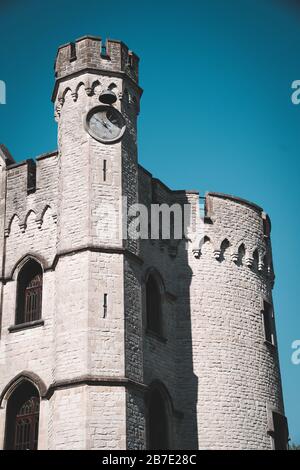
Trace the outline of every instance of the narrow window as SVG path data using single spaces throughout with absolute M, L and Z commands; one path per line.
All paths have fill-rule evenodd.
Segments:
M 17 305 L 16 324 L 28 323 L 37 320 L 41 319 L 42 301 L 42 297 L 43 275 L 41 267 L 38 263 L 30 259 L 24 266 L 20 272 L 18 277 L 17 292 Z
M 265 338 L 266 341 L 274 345 L 275 345 L 274 328 L 273 308 L 272 307 L 269 303 L 265 302 L 264 303 L 264 309 L 262 313 L 263 317 L 263 321 Z
M 77 57 L 76 56 L 76 47 L 75 43 L 71 43 L 70 46 L 70 62 L 75 61 Z
M 169 435 L 168 416 L 167 412 L 166 401 L 162 393 L 157 389 L 155 389 L 150 392 L 149 400 L 148 415 L 148 446 L 150 450 L 167 450 L 170 448 L 169 441 Z
M 36 166 L 35 162 L 31 159 L 30 159 L 28 160 L 27 161 L 27 192 L 28 194 L 32 193 L 36 191 Z
M 263 220 L 263 225 L 264 235 L 267 239 L 268 238 L 270 237 L 271 229 L 271 222 L 269 216 L 266 216 Z
M 286 450 L 287 448 L 288 433 L 287 428 L 287 422 L 286 417 L 276 412 L 273 412 L 273 418 L 274 432 L 273 436 L 274 442 L 274 446 L 275 450 Z
M 103 179 L 104 183 L 106 181 L 107 171 L 107 160 L 103 160 Z
M 17 387 L 17 388 L 10 397 L 7 406 L 6 424 L 5 443 L 5 449 L 14 450 L 36 450 L 38 446 L 39 415 L 40 401 L 39 394 L 36 388 L 29 382 L 26 382 Z
M 129 52 L 128 54 L 127 65 L 132 68 L 133 66 L 133 55 Z
M 106 318 L 107 316 L 107 300 L 108 294 L 106 293 L 104 294 L 103 309 L 103 318 Z
M 157 281 L 151 274 L 148 278 L 146 285 L 146 307 L 147 325 L 147 329 L 160 335 L 162 334 L 162 321 L 161 314 L 162 316 L 161 301 L 161 295 L 159 287 Z

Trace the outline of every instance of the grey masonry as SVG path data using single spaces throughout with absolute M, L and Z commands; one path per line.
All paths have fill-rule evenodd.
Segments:
M 137 163 L 137 120 L 142 92 L 138 80 L 139 58 L 120 41 L 107 40 L 104 48 L 100 38 L 88 36 L 59 48 L 55 64 L 55 85 L 52 97 L 58 126 L 58 150 L 30 160 L 16 163 L 5 146 L 0 147 L 0 254 L 1 274 L 0 403 L 0 446 L 7 449 L 12 426 L 9 404 L 18 389 L 28 382 L 37 390 L 39 399 L 38 449 L 145 449 L 154 445 L 150 435 L 158 429 L 164 429 L 162 449 L 271 449 L 286 445 L 288 434 L 284 411 L 273 311 L 272 292 L 274 278 L 270 237 L 270 221 L 263 209 L 245 200 L 219 193 L 206 193 L 205 212 L 201 214 L 198 191 L 173 191 Z M 150 208 L 151 204 L 189 204 L 191 208 L 190 225 L 199 236 L 196 240 L 139 240 L 112 236 L 116 219 L 109 209 L 121 220 L 127 208 L 119 203 L 126 196 L 128 207 L 139 202 Z M 121 140 L 108 144 L 92 138 L 84 125 L 87 113 L 100 104 L 99 95 L 109 88 L 118 99 L 112 106 L 122 114 L 126 124 L 126 130 Z M 43 277 L 42 314 L 39 320 L 17 324 L 16 317 L 18 290 L 18 277 L 29 259 L 41 265 Z M 161 303 L 161 335 L 150 330 L 147 321 L 147 283 L 151 276 L 157 284 Z M 266 311 L 271 313 L 269 323 L 265 321 Z M 273 329 L 268 337 L 267 327 Z

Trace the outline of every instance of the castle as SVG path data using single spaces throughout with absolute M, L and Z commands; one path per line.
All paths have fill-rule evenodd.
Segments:
M 0 378 L 0 448 L 8 449 L 283 449 L 287 447 L 288 431 L 284 411 L 272 300 L 273 274 L 269 218 L 260 207 L 245 200 L 220 193 L 207 193 L 202 200 L 197 191 L 173 191 L 137 163 L 137 120 L 142 92 L 138 78 L 139 59 L 123 42 L 87 36 L 59 48 L 55 64 L 55 85 L 52 97 L 58 126 L 58 150 L 17 164 L 3 144 L 0 148 L 0 245 L 1 283 Z M 116 220 L 124 220 L 126 211 L 138 203 L 147 208 L 154 204 L 190 206 L 189 228 L 199 237 L 145 239 L 113 236 Z

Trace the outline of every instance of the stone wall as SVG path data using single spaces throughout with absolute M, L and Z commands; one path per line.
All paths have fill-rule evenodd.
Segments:
M 205 238 L 198 248 L 189 251 L 189 264 L 193 272 L 190 302 L 193 339 L 192 344 L 194 371 L 198 379 L 198 401 L 197 410 L 200 448 L 270 449 L 272 445 L 268 430 L 268 409 L 272 408 L 284 414 L 279 368 L 277 347 L 265 342 L 262 314 L 264 299 L 272 305 L 272 296 L 273 272 L 268 262 L 269 240 L 265 233 L 265 216 L 261 209 L 244 201 L 218 194 L 207 194 L 208 213 L 212 222 L 205 225 Z M 258 249 L 258 257 L 252 255 Z M 245 250 L 238 250 L 244 244 Z
M 99 38 L 87 37 L 60 48 L 56 62 L 56 82 L 53 98 L 58 130 L 58 151 L 16 164 L 0 146 L 0 241 L 2 274 L 1 283 L 0 392 L 0 447 L 3 447 L 7 400 L 20 380 L 30 380 L 38 387 L 41 398 L 39 445 L 41 449 L 141 449 L 147 446 L 147 393 L 155 383 L 162 387 L 167 398 L 172 449 L 240 449 L 271 448 L 271 410 L 284 414 L 277 346 L 265 342 L 262 314 L 264 302 L 272 303 L 273 274 L 269 219 L 259 207 L 231 196 L 213 193 L 206 194 L 205 214 L 200 212 L 198 191 L 173 191 L 137 164 L 137 120 L 141 90 L 138 85 L 138 59 L 121 41 L 108 41 L 104 51 Z M 189 231 L 182 240 L 124 240 L 124 220 L 129 224 L 122 198 L 126 196 L 128 208 L 139 201 L 150 209 L 151 204 L 190 205 Z M 15 323 L 17 279 L 20 269 L 30 257 L 41 263 L 43 274 L 42 322 L 23 328 L 11 328 Z M 110 86 L 117 96 L 116 108 L 125 116 L 127 130 L 121 142 L 109 145 L 98 142 L 87 133 L 84 124 L 87 112 L 99 103 L 99 95 Z M 145 286 L 150 273 L 157 278 L 162 300 L 162 336 L 147 330 Z

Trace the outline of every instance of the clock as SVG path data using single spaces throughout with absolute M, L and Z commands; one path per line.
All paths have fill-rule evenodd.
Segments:
M 92 137 L 101 142 L 107 144 L 114 143 L 120 140 L 124 133 L 126 128 L 125 121 L 122 115 L 118 110 L 111 106 L 100 105 L 90 110 L 87 114 L 85 121 L 85 127 L 88 132 Z

